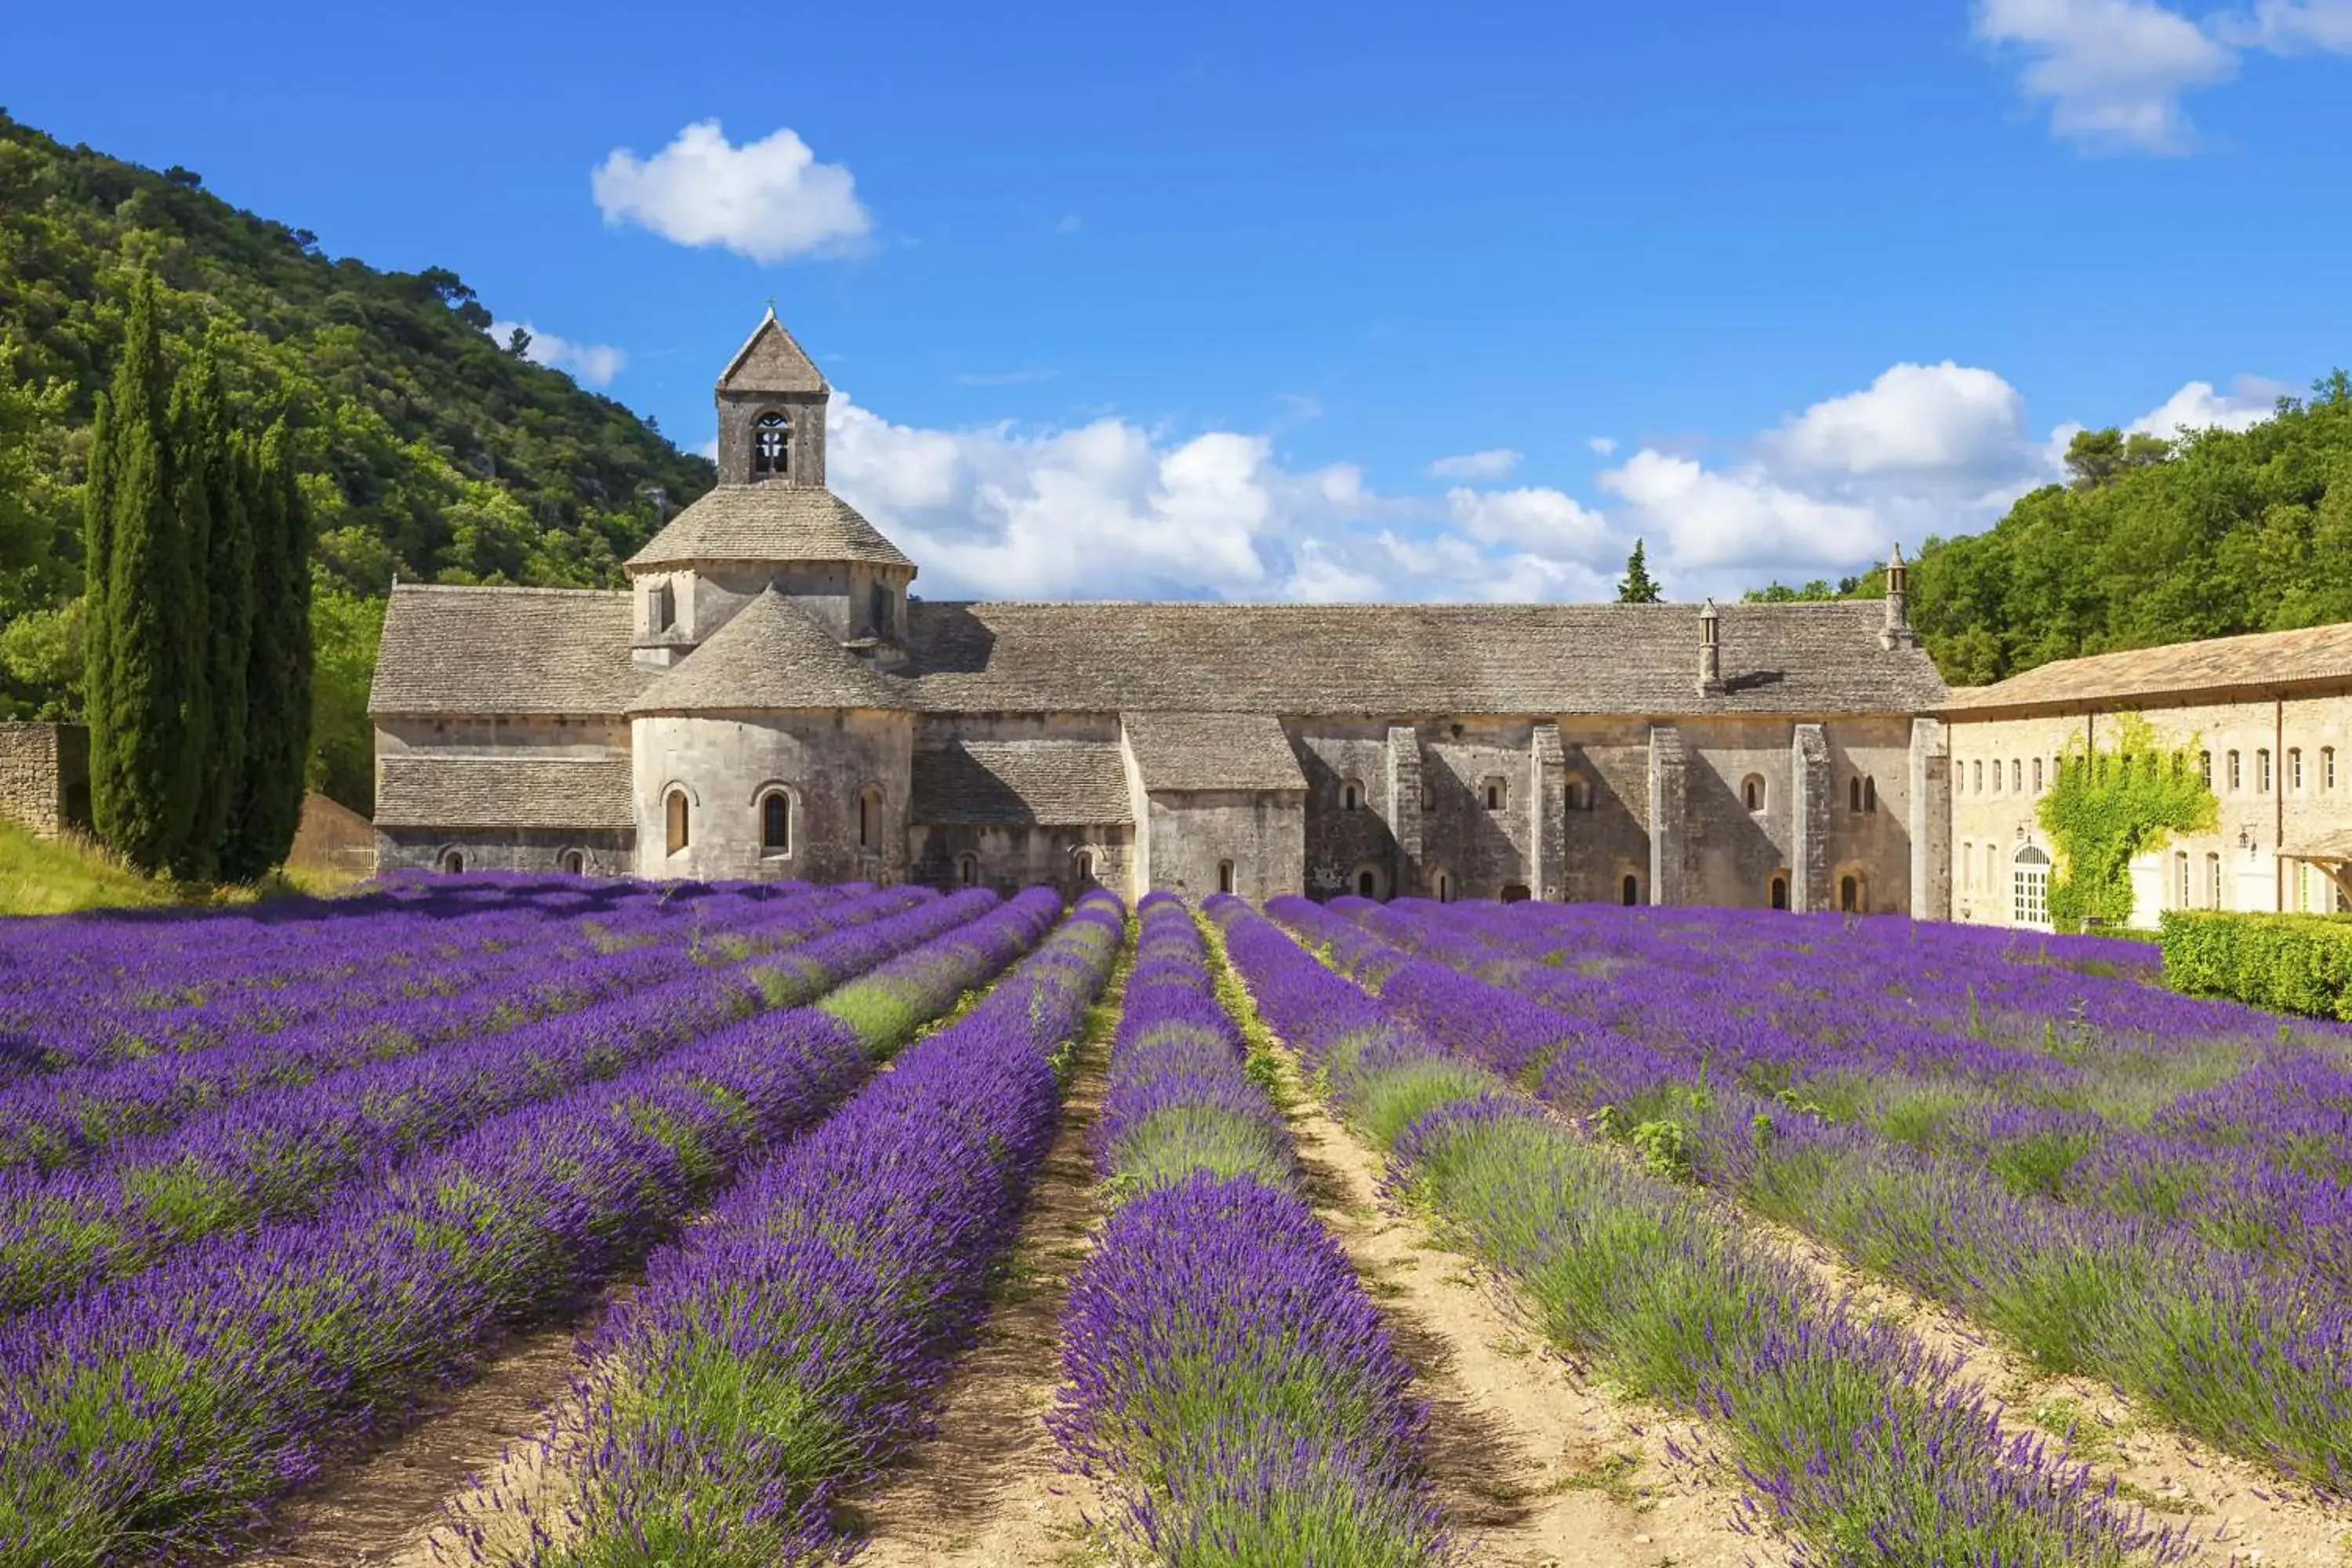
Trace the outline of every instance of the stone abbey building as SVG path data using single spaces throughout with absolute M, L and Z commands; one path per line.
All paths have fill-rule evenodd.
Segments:
M 1949 912 L 1950 796 L 1939 678 L 1907 625 L 1899 556 L 1884 604 L 1494 605 L 929 602 L 909 594 L 919 567 L 825 485 L 826 382 L 772 312 L 719 379 L 719 482 L 626 563 L 626 592 L 399 585 L 392 595 L 373 689 L 381 866 L 551 868 L 662 878 L 785 878 L 1244 892 L 1543 899 Z

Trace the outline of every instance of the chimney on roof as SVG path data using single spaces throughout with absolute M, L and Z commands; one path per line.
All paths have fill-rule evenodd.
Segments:
M 1721 696 L 1725 689 L 1720 666 L 1719 610 L 1710 596 L 1705 601 L 1700 614 L 1701 634 L 1701 670 L 1697 687 L 1702 696 Z
M 1900 647 L 1916 647 L 1920 640 L 1907 619 L 1907 584 L 1908 569 L 1897 541 L 1886 567 L 1885 607 L 1885 620 L 1879 639 L 1884 649 L 1891 651 Z

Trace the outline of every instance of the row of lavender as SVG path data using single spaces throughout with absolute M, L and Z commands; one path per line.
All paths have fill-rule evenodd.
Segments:
M 55 1169 L 84 1162 L 121 1140 L 161 1132 L 198 1111 L 262 1090 L 310 1083 L 348 1068 L 413 1055 L 446 1041 L 505 1033 L 527 1023 L 675 981 L 696 972 L 709 945 L 682 930 L 635 925 L 601 942 L 536 912 L 520 933 L 462 956 L 436 960 L 424 973 L 385 959 L 398 978 L 373 999 L 339 1005 L 331 1013 L 264 1028 L 235 1018 L 242 1010 L 224 1004 L 201 1029 L 175 1036 L 176 1049 L 33 1074 L 0 1089 L 0 1172 L 25 1166 Z M 730 950 L 766 952 L 910 907 L 919 900 L 906 889 L 877 896 L 861 888 L 791 892 L 759 907 L 728 930 Z M 346 941 L 372 966 L 382 957 L 382 930 L 372 921 L 345 927 Z M 330 982 L 306 980 L 299 989 L 333 990 Z
M 1714 1186 L 2005 1334 L 2047 1369 L 2088 1372 L 2140 1398 L 2178 1428 L 2337 1494 L 2352 1489 L 2352 1193 L 2342 1131 L 2352 1089 L 2343 1060 L 2306 1036 L 2252 1053 L 2208 1052 L 2212 1004 L 2185 1004 L 2190 1022 L 2171 1036 L 2147 1031 L 2137 1048 L 2174 1051 L 2231 1076 L 2200 1083 L 2149 1108 L 2145 1126 L 2035 1101 L 2036 1086 L 2066 1085 L 2078 1064 L 1959 1034 L 1905 1044 L 1915 1076 L 1940 1058 L 1951 1077 L 2015 1098 L 1968 1118 L 1977 1136 L 1895 1137 L 1868 1116 L 1835 1116 L 1811 1096 L 1818 1065 L 1852 1059 L 1832 1026 L 1776 1022 L 1774 1003 L 1741 1005 L 1769 981 L 1721 982 L 1712 994 L 1659 1000 L 1673 978 L 1662 965 L 1618 963 L 1601 994 L 1556 978 L 1590 956 L 1584 945 L 1547 945 L 1541 928 L 1559 917 L 1420 907 L 1327 910 L 1285 902 L 1277 911 L 1433 1035 L 1528 1083 L 1544 1100 L 1640 1143 L 1653 1160 Z M 1406 937 L 1438 962 L 1416 961 L 1363 927 Z M 1496 951 L 1534 951 L 1536 960 L 1494 963 Z M 1738 947 L 1738 920 L 1720 917 L 1727 947 Z M 2246 1032 L 2242 1010 L 2221 1008 L 2221 1021 Z
M 869 970 L 837 1013 L 822 1006 L 772 1012 L 639 1052 L 616 1077 L 557 1092 L 482 1122 L 437 1149 L 345 1185 L 312 1214 L 178 1248 L 144 1271 L 41 1305 L 0 1327 L 0 1565 L 167 1561 L 231 1544 L 254 1526 L 267 1500 L 312 1475 L 331 1452 L 400 1417 L 424 1392 L 466 1377 L 482 1349 L 509 1329 L 578 1300 L 648 1247 L 730 1175 L 840 1101 L 928 1009 L 942 1011 L 1033 943 L 1052 916 L 1035 898 L 1000 908 L 985 892 L 929 901 L 906 914 L 799 949 L 838 943 L 828 973 L 837 979 Z M 874 996 L 915 997 L 888 1032 L 866 1033 L 845 1018 L 875 1019 Z M 936 936 L 909 951 L 907 922 L 929 916 Z
M 547 1444 L 569 1501 L 552 1510 L 490 1487 L 457 1512 L 477 1562 L 553 1568 L 618 1563 L 784 1563 L 832 1560 L 845 1544 L 832 1505 L 920 1433 L 926 1405 L 983 1310 L 990 1271 L 1009 1246 L 1026 1190 L 1053 1135 L 1071 1041 L 1107 977 L 1121 939 L 1122 908 L 1108 893 L 1093 892 L 1049 941 L 961 1019 L 907 1050 L 892 1068 L 723 1198 L 710 1222 L 651 1264 L 646 1283 L 598 1334 L 580 1391 L 584 1418 L 559 1421 Z M 1003 911 L 1034 941 L 1061 910 L 1058 894 L 1034 889 Z M 841 1016 L 873 1019 L 888 1016 L 872 996 L 838 998 Z
M 514 1028 L 241 1096 L 152 1136 L 123 1142 L 82 1168 L 0 1173 L 0 1316 L 92 1280 L 112 1278 L 148 1265 L 172 1249 L 268 1218 L 312 1213 L 348 1188 L 367 1189 L 401 1163 L 491 1118 L 623 1070 L 762 1006 L 794 1006 L 839 980 L 970 919 L 984 900 L 889 891 L 808 911 L 780 902 L 778 925 L 804 932 L 835 929 L 770 960 L 695 968 L 678 978 Z
M 1433 1562 L 1447 1549 L 1416 1467 L 1423 1413 L 1410 1394 L 1411 1373 L 1348 1260 L 1306 1204 L 1290 1133 L 1248 1061 L 1234 1013 L 1220 997 L 1201 930 L 1180 900 L 1157 892 L 1142 901 L 1136 961 L 1127 982 L 1094 1148 L 1105 1200 L 1117 1207 L 1074 1284 L 1065 1313 L 1064 1386 L 1050 1423 L 1076 1467 L 1104 1480 L 1124 1505 L 1128 1533 L 1160 1562 L 1202 1568 L 1341 1563 L 1380 1568 Z
M 1624 1386 L 1703 1418 L 1744 1488 L 1750 1527 L 1788 1536 L 1801 1563 L 1925 1565 L 1960 1563 L 2170 1563 L 2189 1560 L 2191 1542 L 2149 1525 L 2081 1468 L 2004 1432 L 1982 1392 L 1900 1330 L 1824 1297 L 1807 1275 L 1748 1242 L 1715 1210 L 1626 1163 L 1549 1115 L 1512 1085 L 1507 1030 L 1467 1027 L 1450 1049 L 1342 977 L 1239 900 L 1220 898 L 1211 907 L 1262 1014 L 1307 1058 L 1345 1119 L 1391 1155 L 1393 1180 L 1433 1210 L 1453 1237 L 1519 1286 L 1558 1346 L 1596 1363 Z M 1345 960 L 1349 921 L 1286 905 L 1282 911 Z

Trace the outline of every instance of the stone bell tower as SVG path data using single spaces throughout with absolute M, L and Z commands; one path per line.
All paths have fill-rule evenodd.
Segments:
M 725 486 L 771 483 L 822 489 L 825 484 L 825 411 L 830 390 L 823 375 L 781 322 L 771 306 L 762 321 L 724 371 L 717 384 L 719 484 Z

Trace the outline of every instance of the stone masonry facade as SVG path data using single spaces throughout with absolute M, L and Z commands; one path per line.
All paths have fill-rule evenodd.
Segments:
M 0 722 L 0 815 L 29 829 L 37 837 L 52 837 L 69 830 L 88 830 L 90 819 L 88 731 L 80 725 L 48 722 Z

